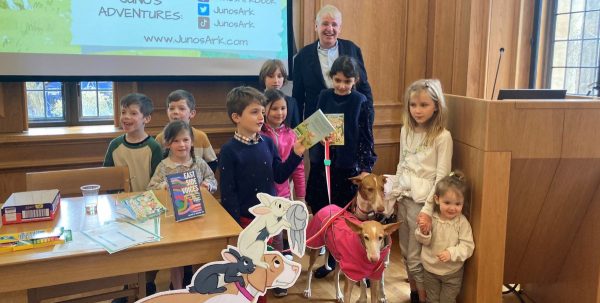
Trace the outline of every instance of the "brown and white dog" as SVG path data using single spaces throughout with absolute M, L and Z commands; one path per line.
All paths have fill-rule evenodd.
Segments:
M 205 294 L 193 293 L 186 289 L 163 292 L 155 294 L 137 301 L 139 303 L 170 303 L 174 302 L 183 303 L 226 303 L 237 303 L 256 302 L 259 296 L 265 293 L 267 289 L 278 287 L 281 288 L 288 288 L 293 285 L 299 276 L 301 268 L 300 264 L 283 257 L 280 252 L 273 251 L 271 252 L 265 252 L 262 259 L 268 264 L 268 269 L 260 267 L 256 267 L 254 273 L 242 275 L 246 284 L 244 288 L 238 283 L 231 283 L 226 285 L 227 289 L 225 292 L 216 294 Z
M 368 277 L 371 282 L 371 302 L 380 302 L 380 281 L 383 276 L 384 262 L 390 251 L 390 239 L 389 235 L 399 227 L 400 223 L 384 225 L 376 221 L 370 220 L 361 223 L 349 213 L 333 204 L 320 210 L 309 224 L 307 230 L 307 236 L 312 238 L 306 242 L 310 257 L 306 290 L 304 292 L 305 297 L 311 297 L 311 288 L 312 272 L 314 268 L 318 252 L 317 248 L 325 245 L 338 262 L 334 273 L 337 302 L 351 302 L 350 297 L 354 283 Z M 339 281 L 340 272 L 346 277 L 343 295 L 340 288 Z M 325 232 L 317 237 L 312 237 L 326 222 L 332 222 L 326 227 Z M 361 294 L 359 301 L 366 302 L 366 292 L 364 288 L 365 295 Z
M 349 179 L 358 186 L 358 191 L 356 197 L 352 200 L 352 204 L 349 208 L 349 212 L 353 214 L 355 218 L 361 221 L 373 220 L 380 221 L 389 217 L 389 214 L 396 214 L 393 209 L 394 205 L 391 205 L 392 209 L 390 211 L 384 200 L 384 186 L 387 177 L 374 174 L 369 174 L 361 178 L 358 176 Z M 312 268 L 309 268 L 308 286 L 304 294 L 307 298 L 311 296 L 311 292 Z M 338 300 L 342 298 L 341 290 L 339 292 L 339 273 L 336 272 L 335 280 Z M 386 298 L 383 286 L 383 280 L 382 278 L 379 296 L 377 296 L 381 302 L 385 302 Z M 361 296 L 359 301 L 366 301 L 366 286 L 363 281 L 361 284 Z M 310 264 L 314 264 L 314 259 L 316 259 L 316 252 L 311 250 L 310 254 L 311 258 Z M 388 257 L 386 257 L 385 267 L 387 267 Z
M 388 175 L 379 175 L 370 173 L 362 178 L 358 177 L 349 178 L 354 184 L 358 185 L 358 190 L 355 202 L 350 208 L 355 217 L 362 221 L 371 220 L 375 220 L 381 223 L 392 223 L 396 222 L 395 216 L 396 214 L 396 203 L 390 203 L 385 198 L 385 190 L 388 186 Z M 384 277 L 382 277 L 379 297 L 381 302 L 387 302 L 385 291 Z M 366 301 L 366 286 L 365 281 L 361 281 L 361 296 L 358 302 Z M 389 262 L 389 254 L 385 262 L 386 269 Z M 390 220 L 393 216 L 395 218 Z
M 371 220 L 377 220 L 382 214 L 386 213 L 386 205 L 384 202 L 384 185 L 386 181 L 386 177 L 371 173 L 363 177 L 358 176 L 350 178 L 351 181 L 358 186 L 358 190 L 349 211 L 353 213 L 356 218 L 362 221 Z

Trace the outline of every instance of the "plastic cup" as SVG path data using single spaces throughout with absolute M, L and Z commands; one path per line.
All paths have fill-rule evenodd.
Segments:
M 99 194 L 100 185 L 95 184 L 91 184 L 89 185 L 85 185 L 80 187 L 83 196 L 85 200 L 85 204 L 86 214 L 90 214 L 91 215 L 96 214 L 97 210 L 98 192 Z

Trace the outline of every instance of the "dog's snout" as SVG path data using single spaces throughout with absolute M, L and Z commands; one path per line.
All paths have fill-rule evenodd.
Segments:
M 372 263 L 376 263 L 378 262 L 380 258 L 379 254 L 376 255 L 370 256 L 369 257 L 369 261 Z

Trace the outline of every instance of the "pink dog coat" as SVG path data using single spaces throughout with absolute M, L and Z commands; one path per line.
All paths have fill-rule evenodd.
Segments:
M 361 242 L 360 238 L 347 225 L 343 219 L 345 218 L 355 223 L 360 224 L 361 222 L 350 213 L 335 205 L 329 205 L 319 211 L 308 224 L 307 229 L 307 241 L 306 246 L 312 249 L 317 249 L 326 246 L 330 253 L 339 264 L 342 272 L 350 279 L 354 281 L 358 281 L 368 277 L 374 280 L 381 280 L 382 275 L 384 268 L 384 262 L 390 250 L 390 242 L 380 253 L 380 258 L 378 262 L 372 264 L 368 259 L 365 249 Z M 326 224 L 328 220 L 332 220 L 332 222 L 321 235 L 311 239 Z

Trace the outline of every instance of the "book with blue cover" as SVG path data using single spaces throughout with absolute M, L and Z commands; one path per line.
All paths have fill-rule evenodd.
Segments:
M 167 175 L 167 186 L 171 196 L 176 221 L 181 221 L 201 216 L 205 214 L 205 207 L 200 188 L 201 184 L 195 170 L 191 170 L 185 172 Z

